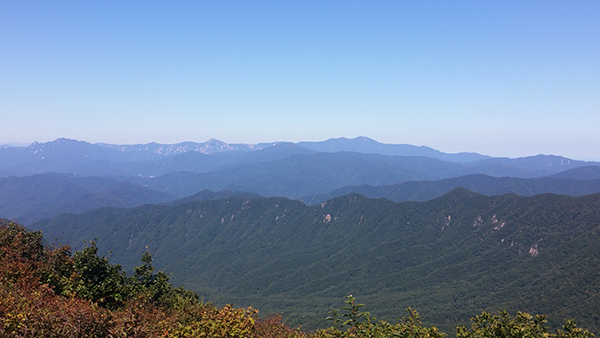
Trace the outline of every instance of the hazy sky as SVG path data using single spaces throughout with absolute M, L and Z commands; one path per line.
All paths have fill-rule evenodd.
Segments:
M 446 152 L 473 151 L 489 155 L 515 157 L 541 153 L 562 155 L 577 159 L 600 160 L 600 1 L 348 1 L 319 0 L 315 1 L 116 1 L 0 1 L 0 143 L 47 142 L 63 136 L 86 141 L 125 144 L 155 142 L 205 141 L 212 137 L 227 142 L 315 141 L 335 137 L 367 136 L 381 142 L 426 145 Z

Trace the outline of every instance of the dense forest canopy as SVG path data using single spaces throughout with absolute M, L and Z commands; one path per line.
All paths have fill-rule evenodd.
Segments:
M 547 314 L 550 326 L 557 327 L 567 318 L 577 318 L 581 324 L 594 330 L 599 327 L 600 304 L 595 290 L 600 290 L 599 252 L 600 194 L 575 197 L 547 194 L 528 197 L 509 195 L 488 197 L 459 189 L 431 201 L 398 203 L 351 194 L 314 206 L 282 198 L 261 198 L 234 197 L 217 200 L 198 200 L 175 205 L 149 205 L 128 209 L 101 209 L 78 215 L 65 215 L 33 225 L 34 229 L 81 249 L 84 240 L 98 239 L 98 251 L 132 271 L 141 255 L 149 248 L 155 257 L 155 266 L 172 274 L 173 282 L 201 294 L 205 299 L 221 305 L 231 303 L 259 308 L 265 313 L 281 313 L 289 323 L 313 329 L 326 326 L 321 319 L 347 294 L 359 295 L 376 317 L 392 322 L 408 306 L 418 309 L 427 324 L 449 331 L 458 325 L 465 325 L 473 314 L 485 310 L 493 313 L 504 310 Z
M 266 338 L 303 337 L 325 338 L 340 337 L 420 337 L 442 338 L 446 335 L 434 327 L 422 326 L 418 312 L 408 308 L 408 315 L 396 323 L 378 321 L 367 312 L 361 311 L 361 306 L 352 295 L 346 297 L 346 306 L 339 310 L 332 310 L 329 318 L 334 326 L 308 334 L 286 326 L 278 315 L 262 319 L 257 316 L 258 311 L 251 308 L 237 308 L 227 305 L 219 308 L 210 303 L 203 303 L 194 292 L 171 286 L 164 271 L 154 272 L 151 255 L 147 252 L 141 258 L 142 263 L 131 277 L 122 272 L 120 266 L 108 262 L 107 258 L 98 256 L 96 244 L 92 242 L 84 249 L 73 254 L 68 246 L 43 247 L 41 233 L 29 231 L 22 226 L 6 220 L 0 221 L 0 336 L 5 337 L 262 337 Z M 549 333 L 544 316 L 534 316 L 520 312 L 513 318 L 506 312 L 495 315 L 485 312 L 474 318 L 471 327 L 456 327 L 457 337 L 579 337 L 584 338 L 594 336 L 588 331 L 578 327 L 574 321 L 568 321 L 555 333 Z

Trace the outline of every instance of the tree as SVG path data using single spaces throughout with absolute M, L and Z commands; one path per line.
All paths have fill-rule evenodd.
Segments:
M 527 313 L 518 312 L 514 318 L 509 315 L 505 310 L 497 315 L 492 315 L 487 312 L 483 312 L 482 314 L 471 319 L 472 323 L 470 329 L 463 326 L 457 327 L 456 331 L 458 338 L 541 338 L 546 337 L 550 338 L 554 337 L 561 338 L 586 338 L 591 337 L 594 335 L 586 330 L 577 327 L 574 321 L 568 320 L 562 330 L 558 330 L 555 334 L 548 333 L 547 321 L 544 315 L 537 315 L 533 316 Z
M 79 251 L 75 252 L 73 257 L 74 263 L 74 267 L 77 273 L 76 280 L 71 290 L 78 296 L 82 298 L 91 300 L 104 307 L 111 308 L 117 308 L 127 299 L 130 294 L 129 287 L 126 283 L 127 278 L 120 265 L 111 264 L 106 257 L 99 257 L 97 253 L 98 249 L 95 241 L 89 241 L 90 245 Z

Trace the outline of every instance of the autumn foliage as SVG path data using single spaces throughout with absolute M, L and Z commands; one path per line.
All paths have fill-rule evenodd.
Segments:
M 179 288 L 172 287 L 168 282 L 168 277 L 162 272 L 154 273 L 149 253 L 142 257 L 143 264 L 137 268 L 134 276 L 128 277 L 121 270 L 120 266 L 110 264 L 106 258 L 98 257 L 94 242 L 85 249 L 72 255 L 68 245 L 44 249 L 41 233 L 28 231 L 22 225 L 0 220 L 0 337 L 7 337 L 252 337 L 255 332 L 258 311 L 251 308 L 246 309 L 227 306 L 219 308 L 210 303 L 201 303 L 195 293 Z

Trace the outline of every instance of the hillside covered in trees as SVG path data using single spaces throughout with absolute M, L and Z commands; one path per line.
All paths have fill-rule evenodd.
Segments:
M 210 303 L 203 303 L 194 292 L 171 286 L 167 275 L 162 271 L 155 273 L 150 253 L 144 252 L 140 264 L 131 277 L 121 271 L 121 266 L 110 263 L 105 257 L 98 256 L 95 241 L 72 255 L 69 246 L 44 247 L 41 234 L 26 230 L 23 226 L 0 219 L 0 337 L 250 337 L 279 338 L 304 337 L 322 338 L 345 337 L 421 337 L 442 338 L 446 335 L 434 327 L 422 326 L 418 312 L 408 308 L 408 315 L 396 323 L 378 321 L 367 312 L 360 311 L 363 304 L 357 303 L 352 295 L 346 297 L 346 306 L 341 310 L 332 310 L 329 318 L 334 326 L 308 334 L 283 324 L 279 315 L 262 319 L 257 316 L 258 311 L 251 308 L 237 308 L 227 305 L 219 308 Z M 474 318 L 470 327 L 461 326 L 456 328 L 457 337 L 465 338 L 486 337 L 512 337 L 586 338 L 594 335 L 569 319 L 556 333 L 549 333 L 544 316 L 534 316 L 519 312 L 512 318 L 506 311 L 496 315 L 484 312 Z
M 127 209 L 105 208 L 77 215 L 64 215 L 32 225 L 33 230 L 42 230 L 45 236 L 82 248 L 85 240 L 98 239 L 98 251 L 132 271 L 147 246 L 154 256 L 157 268 L 170 272 L 175 285 L 182 285 L 221 305 L 229 303 L 260 308 L 265 313 L 281 313 L 288 323 L 314 329 L 326 326 L 322 319 L 345 295 L 353 294 L 373 308 L 366 308 L 378 318 L 393 321 L 409 306 L 420 310 L 427 325 L 434 325 L 446 331 L 468 323 L 469 318 L 483 310 L 494 313 L 502 310 L 547 314 L 550 325 L 557 328 L 566 318 L 577 318 L 582 325 L 595 331 L 599 329 L 600 251 L 600 194 L 575 197 L 548 194 L 526 197 L 514 195 L 484 196 L 458 189 L 431 201 L 398 203 L 351 194 L 314 206 L 283 198 L 261 198 L 234 197 L 217 200 L 199 200 L 173 205 L 148 205 Z

